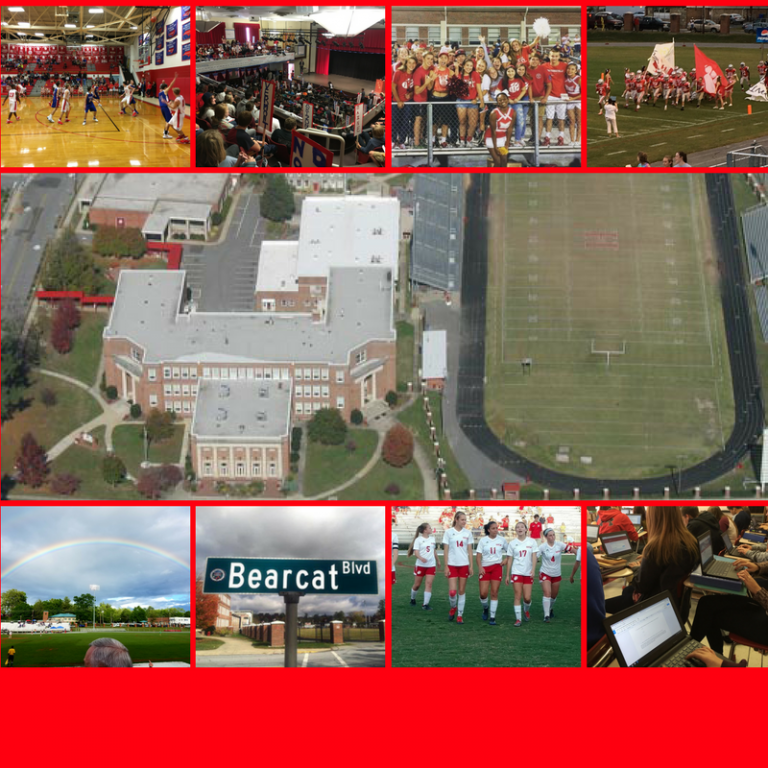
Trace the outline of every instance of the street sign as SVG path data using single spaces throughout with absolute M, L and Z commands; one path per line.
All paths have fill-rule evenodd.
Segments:
M 378 594 L 377 564 L 373 560 L 328 560 L 212 557 L 207 559 L 203 593 L 224 594 L 251 593 L 277 593 L 296 592 L 306 594 L 328 594 L 351 595 Z

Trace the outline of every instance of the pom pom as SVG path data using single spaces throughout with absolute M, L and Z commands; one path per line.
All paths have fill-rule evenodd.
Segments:
M 507 147 L 501 147 L 499 148 L 498 149 L 498 153 L 503 156 L 508 154 L 508 150 Z
M 469 88 L 466 82 L 456 77 L 451 77 L 448 82 L 447 91 L 450 100 L 457 101 L 455 100 L 467 99 L 469 92 Z
M 540 17 L 535 20 L 533 24 L 533 29 L 537 37 L 546 38 L 549 36 L 551 30 L 549 22 L 546 18 Z

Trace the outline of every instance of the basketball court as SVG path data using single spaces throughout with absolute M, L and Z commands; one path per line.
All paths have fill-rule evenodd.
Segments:
M 105 7 L 101 9 L 54 7 L 44 8 L 30 7 L 23 12 L 11 13 L 9 8 L 3 8 L 2 73 L 2 99 L 7 97 L 11 76 L 17 85 L 22 77 L 26 83 L 26 97 L 19 99 L 17 118 L 9 121 L 9 102 L 5 103 L 0 128 L 2 167 L 189 167 L 190 145 L 179 141 L 172 130 L 170 139 L 162 137 L 166 125 L 157 97 L 162 81 L 179 88 L 188 103 L 191 78 L 188 44 L 191 20 L 184 18 L 183 8 Z M 75 81 L 68 120 L 57 111 L 50 123 L 52 83 L 58 83 L 61 96 L 66 80 Z M 145 83 L 146 95 L 136 94 L 136 116 L 131 108 L 121 115 L 121 93 L 125 82 Z M 84 126 L 86 92 L 89 85 L 99 85 L 99 100 Z

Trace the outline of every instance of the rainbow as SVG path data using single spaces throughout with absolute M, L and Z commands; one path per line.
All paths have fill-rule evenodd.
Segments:
M 62 542 L 46 547 L 26 556 L 14 563 L 0 574 L 3 579 L 18 569 L 35 560 L 61 550 L 81 546 L 106 545 L 126 547 L 144 551 L 171 561 L 189 571 L 190 567 L 189 563 L 166 551 L 139 542 L 123 539 L 80 539 Z

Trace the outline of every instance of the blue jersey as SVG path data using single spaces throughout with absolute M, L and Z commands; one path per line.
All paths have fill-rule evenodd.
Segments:
M 54 84 L 53 89 L 53 93 L 51 105 L 52 107 L 56 107 L 58 104 L 58 93 L 59 89 L 57 85 Z
M 161 112 L 166 121 L 169 122 L 172 120 L 172 114 L 170 110 L 168 105 L 169 101 L 166 91 L 161 91 L 159 95 L 159 101 Z
M 90 111 L 95 112 L 97 111 L 94 101 L 94 95 L 91 93 L 87 93 L 85 101 L 85 109 L 86 113 Z

